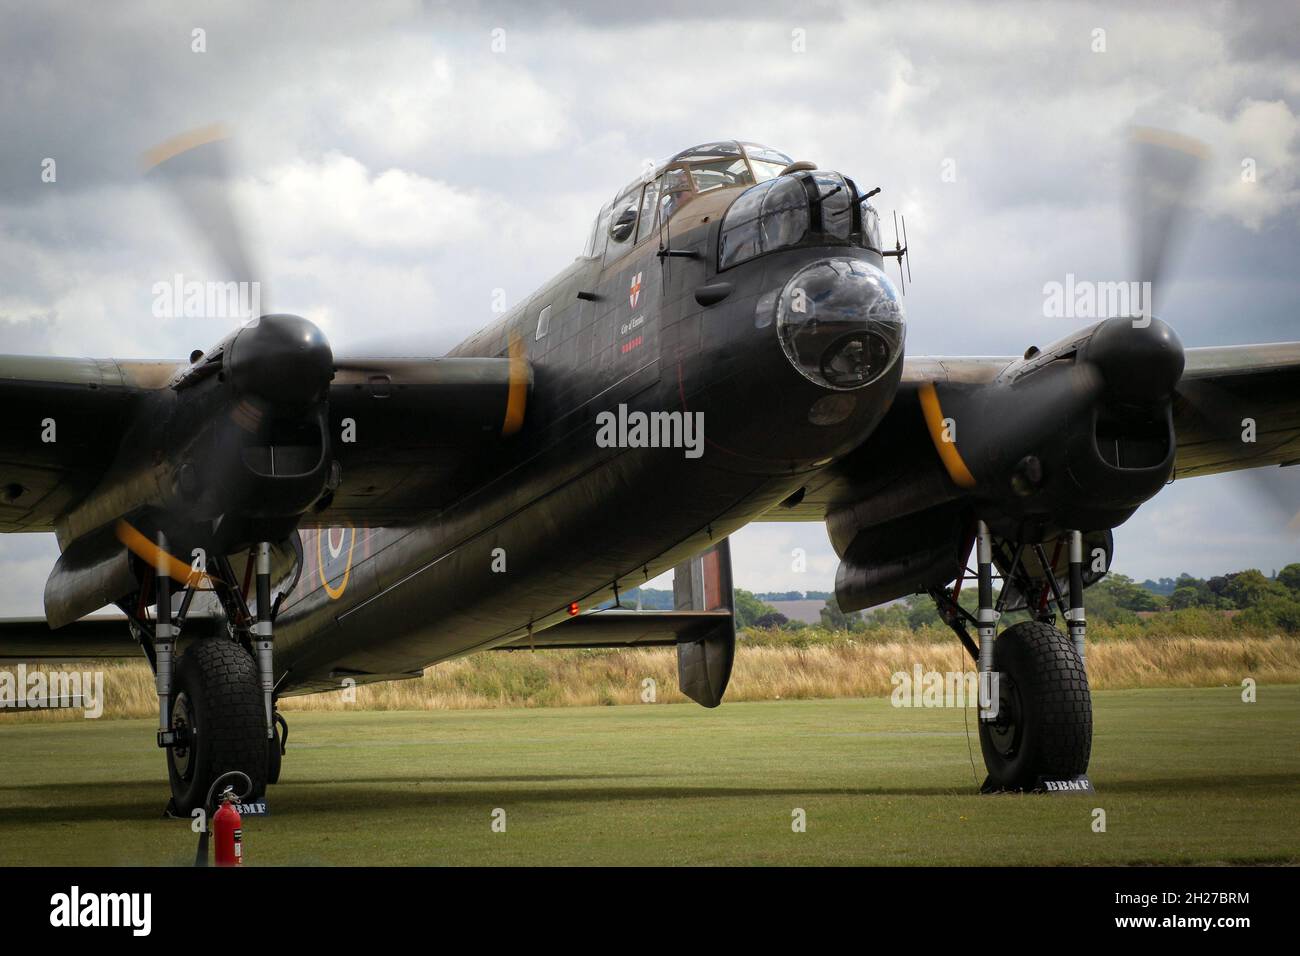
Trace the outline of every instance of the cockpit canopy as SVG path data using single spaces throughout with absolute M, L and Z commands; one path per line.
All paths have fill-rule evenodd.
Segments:
M 635 244 L 660 225 L 669 222 L 676 213 L 698 195 L 720 188 L 752 185 L 773 179 L 793 161 L 786 154 L 762 145 L 735 141 L 720 141 L 691 147 L 653 166 L 648 165 L 643 175 L 621 190 L 616 199 L 603 207 L 593 227 L 583 255 L 590 257 L 603 255 L 607 242 Z
M 594 224 L 583 256 L 597 257 L 634 246 L 672 218 L 699 195 L 721 188 L 748 187 L 728 208 L 720 239 L 719 266 L 721 270 L 762 254 L 810 240 L 830 238 L 880 251 L 878 215 L 868 199 L 860 195 L 854 182 L 834 172 L 802 169 L 784 177 L 780 174 L 794 163 L 790 156 L 767 146 L 736 141 L 719 141 L 691 147 L 653 166 L 648 164 L 644 174 L 621 190 L 616 199 L 604 206 Z
M 796 171 L 751 187 L 734 200 L 723 217 L 718 238 L 718 269 L 723 270 L 764 254 L 802 244 L 852 244 L 881 252 L 878 214 L 868 198 L 859 194 L 856 184 L 838 172 L 814 169 Z

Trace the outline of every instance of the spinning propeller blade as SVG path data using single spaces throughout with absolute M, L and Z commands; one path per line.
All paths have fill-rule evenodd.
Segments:
M 142 165 L 146 176 L 159 184 L 171 195 L 191 227 L 207 244 L 225 273 L 227 281 L 258 282 L 264 290 L 265 285 L 262 271 L 254 266 L 233 200 L 231 165 L 228 147 L 229 134 L 223 126 L 215 124 L 185 132 L 154 147 L 143 154 Z M 267 297 L 262 293 L 263 312 L 270 311 L 266 306 Z
M 1133 279 L 1149 283 L 1154 296 L 1159 294 L 1173 254 L 1182 236 L 1180 230 L 1186 222 L 1192 193 L 1208 159 L 1208 149 L 1202 142 L 1167 131 L 1149 128 L 1137 128 L 1132 131 L 1130 145 L 1132 158 L 1131 173 L 1130 221 L 1135 257 Z M 1148 314 L 1154 311 L 1154 303 L 1145 302 Z
M 1209 149 L 1199 141 L 1164 130 L 1137 127 L 1131 135 L 1132 167 L 1131 231 L 1134 239 L 1134 278 L 1150 284 L 1151 293 L 1159 300 L 1165 296 L 1171 263 L 1184 236 L 1192 206 L 1192 197 L 1209 157 Z M 1260 412 L 1231 390 L 1204 380 L 1187 380 L 1179 382 L 1174 399 L 1199 419 L 1209 433 L 1225 443 L 1241 442 L 1247 420 L 1255 420 Z M 1266 505 L 1285 519 L 1292 530 L 1300 530 L 1300 473 L 1268 468 L 1249 469 L 1248 479 Z M 1154 303 L 1143 303 L 1150 312 Z

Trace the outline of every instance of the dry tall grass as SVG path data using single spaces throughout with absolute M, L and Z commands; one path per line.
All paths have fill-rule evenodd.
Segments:
M 677 688 L 675 653 L 670 649 L 486 653 L 429 668 L 419 679 L 356 687 L 354 703 L 346 701 L 341 692 L 286 699 L 280 703 L 284 711 L 365 709 L 382 710 L 424 710 L 629 704 L 642 702 L 646 678 L 653 679 L 658 702 L 680 702 L 686 699 Z M 957 644 L 912 639 L 908 631 L 876 636 L 871 642 L 840 640 L 805 646 L 742 643 L 738 650 L 727 701 L 883 696 L 892 692 L 891 675 L 899 671 L 953 671 L 971 667 Z M 1093 689 L 1237 685 L 1247 675 L 1262 683 L 1300 683 L 1300 640 L 1288 637 L 1227 637 L 1144 637 L 1101 641 L 1088 647 L 1089 673 Z M 154 717 L 157 706 L 152 675 L 143 661 L 58 666 L 69 669 L 105 671 L 105 717 Z M 49 712 L 0 714 L 0 721 L 80 719 L 79 712 Z

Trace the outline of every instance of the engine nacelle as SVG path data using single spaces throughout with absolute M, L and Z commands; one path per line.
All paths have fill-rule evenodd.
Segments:
M 125 519 L 151 540 L 163 532 L 180 552 L 200 546 L 211 553 L 233 552 L 255 540 L 278 540 L 291 532 L 304 512 L 321 496 L 331 478 L 331 446 L 328 428 L 328 387 L 333 371 L 333 356 L 319 329 L 305 318 L 270 314 L 243 326 L 178 372 L 167 387 L 139 399 L 150 406 L 135 416 L 135 427 L 122 438 L 121 451 L 106 480 L 59 522 L 60 542 L 74 542 Z
M 1183 369 L 1183 348 L 1170 328 L 1157 319 L 1141 325 L 1125 317 L 1106 321 L 1010 366 L 993 382 L 967 386 L 954 383 L 922 392 L 921 400 L 935 448 L 954 485 L 977 502 L 976 510 L 996 533 L 1009 538 L 1042 540 L 1068 529 L 1090 530 L 1117 526 L 1163 487 L 1172 471 L 1176 447 L 1170 398 Z
M 871 607 L 914 593 L 943 585 L 954 577 L 963 557 L 960 552 L 964 535 L 960 510 L 951 506 L 926 512 L 858 531 L 842 554 L 836 577 L 836 599 L 841 610 L 852 611 Z
M 134 591 L 139 583 L 132 567 L 130 553 L 109 527 L 79 539 L 63 550 L 47 579 L 44 591 L 44 605 L 47 622 L 50 628 L 61 627 L 97 610 Z
M 1065 531 L 1082 530 L 1096 545 L 1165 485 L 1172 471 L 1176 449 L 1171 396 L 1183 370 L 1183 348 L 1170 328 L 1158 320 L 1116 319 L 1103 321 L 1044 350 L 1033 350 L 989 381 L 939 381 L 902 395 L 876 435 L 839 465 L 851 481 L 856 500 L 827 514 L 827 532 L 841 560 L 835 590 L 842 609 L 856 610 L 944 584 L 956 577 L 965 556 L 957 552 L 972 536 L 976 518 L 986 522 L 997 539 L 1030 544 L 1057 542 Z

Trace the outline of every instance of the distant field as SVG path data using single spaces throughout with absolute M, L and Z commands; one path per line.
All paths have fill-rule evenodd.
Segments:
M 341 692 L 286 699 L 281 706 L 286 714 L 309 710 L 428 710 L 641 704 L 648 679 L 653 680 L 658 703 L 686 702 L 677 688 L 676 656 L 672 649 L 491 652 L 438 664 L 420 678 L 359 687 L 350 702 Z M 895 672 L 964 670 L 973 666 L 951 634 L 941 641 L 904 631 L 893 634 L 826 635 L 805 645 L 761 635 L 757 641 L 741 641 L 726 698 L 728 702 L 885 696 L 892 691 L 891 677 Z M 1300 639 L 1289 636 L 1133 637 L 1096 641 L 1088 649 L 1088 670 L 1093 689 L 1239 686 L 1247 676 L 1262 684 L 1300 683 Z M 150 717 L 157 712 L 154 678 L 143 660 L 75 667 L 105 671 L 105 717 Z M 0 714 L 0 722 L 82 720 L 76 713 L 47 711 L 29 714 Z
M 1261 683 L 1257 704 L 1242 704 L 1238 688 L 1107 691 L 1096 693 L 1095 796 L 978 796 L 979 744 L 958 710 L 895 710 L 882 698 L 725 704 L 714 712 L 690 705 L 398 712 L 305 712 L 290 714 L 291 734 L 282 783 L 271 789 L 273 816 L 244 823 L 249 864 L 864 864 L 1295 863 L 1300 861 L 1300 687 Z M 0 865 L 188 864 L 195 840 L 186 823 L 159 819 L 168 789 L 149 720 L 0 723 Z M 1107 811 L 1107 833 L 1091 831 L 1093 807 Z M 806 811 L 807 833 L 791 832 L 791 812 Z M 489 828 L 495 807 L 506 810 L 506 833 Z

